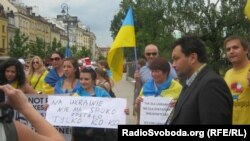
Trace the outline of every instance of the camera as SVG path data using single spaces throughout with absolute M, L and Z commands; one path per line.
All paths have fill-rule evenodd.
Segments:
M 5 95 L 3 91 L 1 89 L 0 91 L 0 122 L 8 122 L 6 123 L 12 122 L 12 120 L 14 116 L 14 112 L 13 108 L 9 105 L 3 102 L 5 102 Z
M 0 103 L 4 102 L 5 100 L 5 95 L 3 91 L 1 89 L 0 92 Z

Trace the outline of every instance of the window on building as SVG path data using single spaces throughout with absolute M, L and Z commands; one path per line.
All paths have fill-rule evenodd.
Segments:
M 3 25 L 2 28 L 2 33 L 5 33 L 5 25 Z
M 5 46 L 5 39 L 2 39 L 2 47 L 4 50 Z

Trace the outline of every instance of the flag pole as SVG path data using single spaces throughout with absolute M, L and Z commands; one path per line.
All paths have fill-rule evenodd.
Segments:
M 136 70 L 139 70 L 140 69 L 138 64 L 138 60 L 136 47 L 134 47 L 134 52 L 135 60 Z

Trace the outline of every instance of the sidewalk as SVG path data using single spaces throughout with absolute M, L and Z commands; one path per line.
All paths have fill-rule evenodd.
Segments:
M 134 84 L 133 79 L 130 79 L 126 80 L 126 73 L 123 74 L 123 79 L 120 81 L 116 82 L 113 88 L 113 90 L 117 97 L 122 98 L 128 99 L 127 100 L 128 106 L 130 113 L 130 114 L 131 115 L 127 116 L 127 120 L 126 123 L 129 124 L 136 124 L 136 118 L 137 117 L 133 116 L 133 105 L 134 89 Z

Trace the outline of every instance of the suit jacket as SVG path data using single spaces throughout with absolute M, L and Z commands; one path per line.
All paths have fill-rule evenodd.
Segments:
M 175 107 L 173 116 L 170 124 L 232 124 L 232 114 L 233 102 L 231 94 L 229 89 L 225 81 L 210 68 L 206 65 L 198 74 L 197 76 L 190 86 L 185 86 L 182 90 L 178 100 Z

